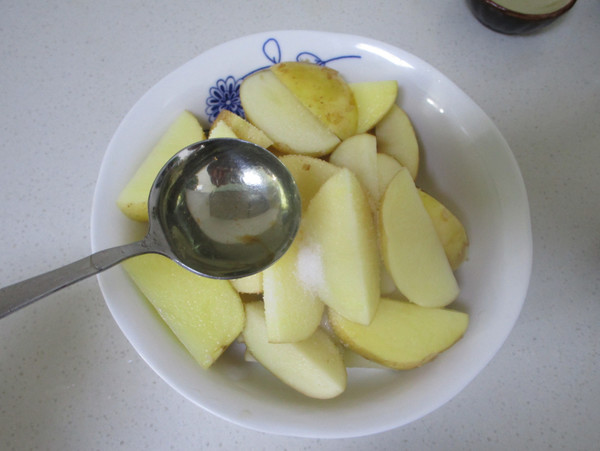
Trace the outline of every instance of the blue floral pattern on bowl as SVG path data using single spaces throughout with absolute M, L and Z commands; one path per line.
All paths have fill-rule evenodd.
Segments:
M 259 71 L 267 68 L 282 61 L 281 47 L 278 41 L 274 38 L 269 38 L 262 44 L 262 52 L 269 63 L 255 69 L 238 78 L 232 75 L 227 76 L 217 80 L 213 86 L 209 88 L 209 95 L 206 100 L 206 107 L 205 111 L 211 124 L 216 118 L 222 109 L 226 109 L 242 117 L 245 117 L 241 103 L 239 93 L 240 85 L 245 78 Z M 361 55 L 343 55 L 325 59 L 321 58 L 313 52 L 305 51 L 296 54 L 295 61 L 305 61 L 324 66 L 331 62 L 342 59 L 353 58 L 361 58 Z

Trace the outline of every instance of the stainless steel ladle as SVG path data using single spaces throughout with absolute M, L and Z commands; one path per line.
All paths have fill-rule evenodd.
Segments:
M 179 152 L 162 168 L 153 185 L 148 200 L 149 226 L 147 235 L 140 241 L 100 251 L 66 266 L 0 289 L 0 318 L 52 293 L 85 278 L 105 270 L 128 258 L 145 253 L 157 253 L 167 256 L 186 268 L 202 276 L 221 279 L 229 279 L 247 276 L 259 272 L 274 263 L 290 246 L 299 228 L 301 209 L 300 197 L 294 180 L 283 164 L 270 152 L 254 144 L 236 139 L 220 138 L 203 141 L 189 146 Z

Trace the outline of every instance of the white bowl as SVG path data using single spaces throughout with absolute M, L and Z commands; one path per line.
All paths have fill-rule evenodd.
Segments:
M 216 95 L 227 94 L 246 74 L 280 61 L 308 58 L 338 70 L 349 82 L 396 79 L 401 87 L 398 102 L 411 116 L 422 147 L 422 166 L 418 183 L 449 206 L 465 224 L 471 242 L 469 259 L 457 273 L 462 292 L 454 307 L 469 313 L 472 320 L 464 338 L 435 360 L 418 369 L 409 371 L 350 369 L 347 391 L 336 399 L 326 401 L 310 399 L 291 390 L 257 364 L 244 362 L 240 345 L 231 347 L 210 370 L 203 370 L 193 360 L 118 266 L 97 277 L 111 314 L 141 357 L 173 388 L 193 402 L 220 417 L 255 430 L 284 435 L 330 438 L 361 436 L 400 427 L 431 412 L 459 393 L 487 364 L 505 341 L 519 314 L 526 295 L 532 264 L 532 237 L 527 197 L 520 171 L 506 142 L 487 115 L 462 91 L 437 70 L 411 54 L 388 44 L 357 36 L 308 31 L 274 31 L 233 40 L 201 54 L 160 81 L 139 100 L 123 120 L 110 143 L 101 168 L 94 198 L 91 235 L 93 251 L 133 241 L 143 234 L 144 227 L 127 219 L 116 207 L 117 196 L 153 144 L 182 110 L 191 110 L 206 124 Z

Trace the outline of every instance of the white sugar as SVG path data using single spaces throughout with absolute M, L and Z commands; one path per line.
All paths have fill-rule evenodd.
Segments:
M 305 242 L 300 247 L 297 255 L 296 268 L 297 277 L 303 287 L 316 295 L 318 293 L 319 289 L 324 287 L 323 266 L 320 252 L 318 246 Z

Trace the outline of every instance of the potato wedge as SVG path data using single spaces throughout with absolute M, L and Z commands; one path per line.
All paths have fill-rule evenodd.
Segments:
M 406 301 L 382 298 L 375 316 L 371 324 L 366 326 L 349 321 L 331 309 L 328 310 L 328 318 L 333 330 L 343 343 L 353 351 L 370 360 L 391 368 L 405 370 L 419 367 L 450 347 L 462 337 L 468 327 L 469 319 L 468 314 L 448 309 L 422 307 Z
M 328 67 L 305 62 L 283 62 L 270 67 L 270 69 L 277 77 L 298 99 L 306 107 L 336 135 L 343 140 L 355 134 L 358 120 L 358 111 L 353 94 L 343 77 L 336 71 Z
M 343 347 L 342 352 L 343 357 L 346 368 L 379 369 L 389 369 L 387 367 L 376 362 L 368 359 L 353 351 L 347 347 Z
M 356 175 L 364 191 L 367 195 L 370 204 L 373 211 L 377 210 L 379 199 L 379 188 L 377 162 L 377 147 L 375 135 L 363 133 L 351 137 L 345 140 L 334 150 L 330 156 L 329 161 L 336 166 L 348 168 Z
M 197 275 L 165 257 L 155 254 L 146 254 L 125 260 L 122 265 L 135 284 L 154 307 L 165 322 L 198 363 L 204 368 L 208 368 L 238 336 L 244 327 L 245 315 L 241 299 L 228 281 L 208 278 Z
M 248 141 L 258 145 L 264 148 L 269 148 L 273 143 L 272 141 L 265 133 L 243 118 L 228 110 L 221 110 L 220 112 L 213 122 L 211 128 L 216 126 L 221 122 L 226 123 L 236 136 L 240 139 Z
M 433 223 L 435 229 L 442 243 L 443 247 L 452 269 L 455 270 L 466 260 L 468 251 L 469 241 L 464 226 L 453 213 L 436 199 L 419 189 L 419 193 L 422 202 Z M 380 193 L 384 193 L 392 179 L 400 170 L 402 166 L 396 159 L 387 154 L 377 153 L 378 178 Z
M 308 339 L 295 343 L 269 343 L 267 333 L 264 309 L 262 302 L 252 302 L 245 304 L 246 318 L 246 325 L 243 332 L 243 337 L 248 350 L 255 359 L 284 383 L 309 397 L 321 399 L 328 399 L 336 397 L 346 389 L 347 375 L 341 352 L 336 344 L 325 331 L 319 328 Z
M 189 145 L 205 139 L 205 134 L 196 117 L 187 111 L 183 111 L 177 118 L 161 138 L 139 167 L 118 197 L 117 204 L 120 210 L 131 219 L 142 222 L 148 222 L 148 197 L 152 186 L 159 172 L 168 160 L 177 152 Z
M 238 137 L 231 127 L 224 121 L 215 122 L 215 121 L 210 128 L 208 137 L 209 139 L 222 138 L 231 138 L 238 139 Z
M 409 117 L 404 110 L 395 104 L 393 104 L 387 113 L 376 125 L 375 130 L 377 141 L 377 148 L 379 152 L 390 155 L 396 159 L 400 164 L 408 169 L 414 181 L 417 177 L 419 166 L 419 146 L 415 132 Z
M 455 270 L 464 262 L 467 256 L 469 242 L 467 234 L 463 225 L 453 213 L 435 198 L 420 189 L 419 193 L 422 202 L 427 212 L 431 218 L 436 232 L 442 243 L 446 255 L 452 269 Z
M 297 153 L 305 155 L 320 156 L 330 153 L 340 141 L 336 135 L 300 102 L 288 88 L 270 70 L 263 70 L 251 75 L 243 81 L 240 87 L 240 99 L 248 121 L 261 130 L 272 140 L 275 148 L 284 153 Z
M 313 198 L 304 217 L 305 240 L 302 244 L 309 255 L 313 255 L 313 261 L 310 266 L 322 268 L 322 279 L 302 281 L 316 287 L 322 301 L 350 320 L 365 324 L 370 323 L 379 301 L 380 293 L 380 261 L 377 245 L 377 236 L 372 215 L 368 201 L 355 175 L 345 167 L 326 181 L 319 191 Z
M 389 155 L 381 153 L 377 153 L 377 166 L 379 190 L 380 195 L 379 200 L 380 200 L 388 186 L 391 181 L 394 177 L 400 170 L 402 166 L 395 158 Z
M 333 175 L 338 172 L 340 168 L 321 159 L 302 155 L 284 155 L 279 158 L 290 172 L 295 180 L 301 197 L 303 213 L 307 209 L 310 202 L 314 196 L 325 182 Z
M 263 292 L 263 275 L 261 271 L 259 273 L 249 276 L 241 278 L 229 280 L 238 293 L 249 294 L 259 294 Z
M 311 336 L 320 324 L 324 309 L 324 304 L 318 297 L 316 291 L 311 290 L 301 283 L 298 276 L 299 272 L 297 268 L 300 236 L 298 236 L 286 253 L 276 262 L 264 271 L 263 280 L 264 291 L 263 295 L 268 341 L 274 343 L 288 343 L 301 341 Z
M 443 307 L 455 300 L 459 292 L 458 285 L 447 258 L 442 244 L 433 225 L 432 221 L 425 208 L 412 178 L 406 168 L 402 168 L 390 183 L 381 201 L 379 226 L 381 247 L 384 263 L 400 292 L 412 302 L 427 307 Z
M 370 130 L 384 117 L 396 100 L 398 92 L 398 83 L 394 80 L 388 80 L 384 81 L 365 82 L 351 83 L 349 85 L 354 96 L 358 111 L 358 120 L 356 130 L 356 134 L 364 133 Z

